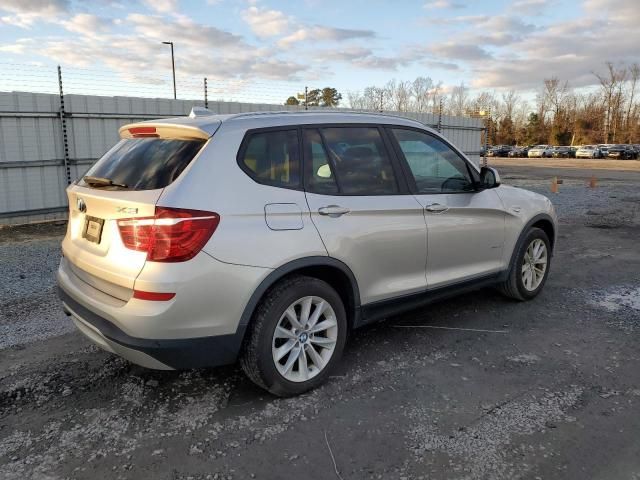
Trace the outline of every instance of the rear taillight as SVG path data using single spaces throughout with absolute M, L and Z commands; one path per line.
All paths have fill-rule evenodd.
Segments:
M 216 229 L 220 221 L 220 216 L 216 213 L 204 211 L 162 207 L 156 207 L 154 216 L 118 220 L 118 226 L 123 243 L 128 249 L 147 252 L 147 260 L 158 262 L 181 262 L 191 259 L 202 249 Z

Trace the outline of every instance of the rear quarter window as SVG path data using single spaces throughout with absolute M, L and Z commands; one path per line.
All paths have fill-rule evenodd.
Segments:
M 198 153 L 206 142 L 205 140 L 182 140 L 151 138 L 140 138 L 136 139 L 123 139 L 92 166 L 85 175 L 106 178 L 117 184 L 125 185 L 130 190 L 148 190 L 164 188 L 173 182 L 189 164 Z M 82 180 L 78 183 L 83 186 L 90 186 Z
M 243 170 L 258 183 L 287 188 L 300 188 L 300 156 L 297 130 L 279 130 L 277 131 L 269 131 L 249 133 L 238 154 L 238 163 Z

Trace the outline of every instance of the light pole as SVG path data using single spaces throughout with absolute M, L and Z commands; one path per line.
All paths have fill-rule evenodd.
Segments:
M 175 66 L 174 55 L 174 46 L 173 42 L 164 41 L 161 43 L 172 46 L 171 47 L 172 71 L 173 77 L 173 81 L 174 99 L 177 99 L 176 88 Z

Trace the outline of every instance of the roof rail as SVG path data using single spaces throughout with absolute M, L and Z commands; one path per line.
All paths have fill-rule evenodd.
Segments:
M 230 115 L 229 118 L 232 119 L 250 116 L 264 115 L 283 114 L 343 114 L 368 115 L 380 116 L 405 119 L 406 120 L 412 120 L 418 123 L 424 123 L 417 119 L 391 113 L 372 111 L 361 111 L 345 109 L 334 110 L 311 109 L 307 110 L 282 110 L 264 111 L 244 112 Z

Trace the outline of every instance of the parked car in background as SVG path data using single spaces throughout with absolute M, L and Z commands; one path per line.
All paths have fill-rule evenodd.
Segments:
M 529 158 L 550 158 L 553 154 L 553 147 L 548 145 L 538 145 L 528 150 L 528 154 L 527 154 Z
M 296 395 L 322 384 L 336 367 L 350 330 L 471 288 L 497 285 L 506 296 L 523 301 L 539 295 L 550 272 L 558 221 L 551 201 L 543 195 L 501 184 L 497 170 L 477 166 L 443 136 L 419 122 L 394 116 L 327 112 L 267 112 L 221 115 L 196 107 L 190 116 L 130 124 L 120 128 L 120 141 L 67 189 L 70 218 L 57 278 L 64 309 L 84 335 L 102 348 L 142 366 L 164 370 L 196 368 L 239 362 L 254 383 L 278 396 Z
M 638 153 L 632 145 L 626 145 L 621 144 L 617 145 L 613 145 L 608 149 L 607 158 L 627 160 L 634 159 L 638 159 Z
M 493 147 L 489 150 L 488 155 L 488 156 L 493 157 L 507 157 L 509 152 L 512 150 L 512 147 L 508 145 L 501 145 Z
M 600 152 L 600 157 L 598 158 L 607 158 L 608 154 L 608 149 L 614 145 L 608 144 L 599 144 L 597 146 Z
M 526 158 L 530 147 L 526 146 L 522 147 L 516 147 L 512 148 L 510 152 L 508 153 L 508 157 L 513 158 Z
M 574 158 L 576 154 L 576 152 L 572 147 L 568 146 L 558 146 L 554 148 L 552 156 L 555 158 Z
M 603 158 L 603 154 L 599 146 L 593 145 L 583 145 L 577 149 L 576 154 L 576 158 L 583 158 L 596 159 Z

